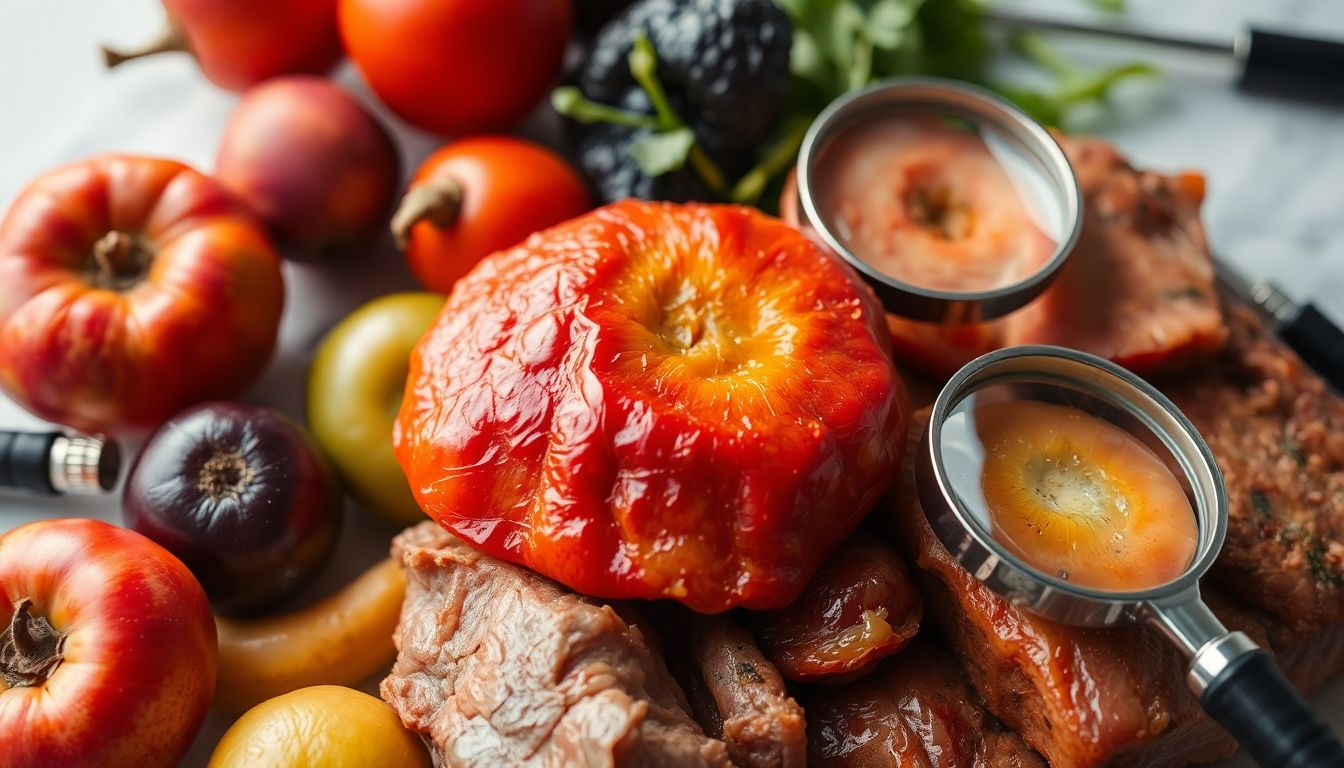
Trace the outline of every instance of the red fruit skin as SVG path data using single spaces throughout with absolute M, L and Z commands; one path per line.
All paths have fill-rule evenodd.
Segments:
M 508 136 L 482 136 L 457 141 L 436 151 L 420 167 L 410 185 L 444 177 L 455 179 L 463 188 L 462 208 L 456 221 L 444 228 L 425 220 L 412 227 L 405 250 L 408 262 L 418 280 L 429 290 L 447 294 L 455 283 L 487 254 L 515 245 L 533 233 L 579 215 L 592 208 L 584 180 L 560 156 L 540 145 Z
M 177 765 L 198 731 L 214 694 L 217 653 L 215 623 L 203 590 L 180 561 L 138 533 L 86 518 L 34 522 L 0 536 L 0 626 L 9 626 L 17 600 L 32 599 L 32 615 L 46 617 L 56 630 L 65 633 L 64 659 L 43 685 L 7 689 L 0 681 L 0 766 L 135 766 L 142 768 Z
M 132 156 L 106 155 L 63 166 L 36 178 L 15 200 L 0 226 L 0 390 L 40 417 L 86 431 L 140 434 L 193 402 L 234 397 L 260 372 L 272 354 L 284 300 L 278 257 L 258 221 L 217 182 L 175 161 Z M 155 252 L 144 278 L 118 290 L 98 289 L 90 282 L 95 242 L 113 230 L 144 238 Z
M 572 23 L 572 8 L 569 0 L 339 0 L 339 29 L 348 54 L 378 97 L 399 116 L 422 129 L 447 136 L 503 130 L 522 118 L 544 95 L 559 72 Z
M 231 115 L 216 157 L 216 177 L 254 210 L 265 221 L 287 256 L 301 261 L 317 260 L 367 242 L 386 225 L 388 212 L 399 181 L 399 162 L 393 142 L 382 126 L 348 93 L 323 78 L 302 75 L 274 78 L 248 91 Z
M 439 318 L 416 348 L 394 436 L 397 455 L 423 510 L 482 551 L 526 565 L 585 594 L 611 598 L 673 598 L 701 612 L 784 606 L 797 596 L 828 552 L 854 528 L 891 483 L 900 459 L 907 413 L 906 395 L 888 357 L 887 334 L 875 297 L 849 270 L 787 225 L 751 209 L 623 201 L 547 230 L 518 247 L 491 255 L 458 283 Z
M 206 77 L 221 88 L 241 92 L 262 81 L 278 75 L 296 73 L 325 74 L 342 57 L 334 0 L 162 0 L 171 20 L 185 37 L 188 46 Z

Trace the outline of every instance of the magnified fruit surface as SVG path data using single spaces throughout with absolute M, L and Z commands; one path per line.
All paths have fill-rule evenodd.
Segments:
M 493 555 L 520 562 L 585 594 L 616 598 L 673 598 L 705 613 L 733 607 L 777 608 L 796 597 L 825 556 L 863 517 L 892 481 L 902 451 L 906 398 L 888 356 L 884 321 L 872 293 L 841 264 L 784 223 L 744 207 L 660 205 L 627 200 L 559 225 L 515 248 L 489 256 L 461 281 L 415 352 L 394 439 L 399 458 L 422 509 L 457 535 Z
M 1191 563 L 1196 547 L 1197 525 L 1193 509 L 1178 481 L 1164 463 L 1136 438 L 1116 425 L 1077 408 L 1030 401 L 1000 401 L 975 408 L 975 424 L 985 449 L 982 488 L 995 538 L 1029 564 L 1047 574 L 1085 587 L 1115 591 L 1141 590 L 1162 585 L 1180 576 Z

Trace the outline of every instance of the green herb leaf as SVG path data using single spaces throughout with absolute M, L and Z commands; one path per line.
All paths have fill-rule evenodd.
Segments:
M 696 140 L 694 132 L 689 128 L 682 128 L 647 135 L 637 140 L 632 147 L 633 156 L 643 170 L 648 174 L 655 177 L 682 168 L 685 164 Z
M 922 0 L 874 0 L 867 14 L 867 25 L 868 35 L 875 47 L 886 49 L 895 49 L 904 43 L 916 18 L 918 10 L 922 4 Z

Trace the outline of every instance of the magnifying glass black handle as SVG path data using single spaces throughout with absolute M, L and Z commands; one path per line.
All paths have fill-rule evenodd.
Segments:
M 1244 63 L 1240 86 L 1248 91 L 1333 102 L 1344 102 L 1344 41 L 1315 38 L 1251 27 L 1237 39 L 1234 53 Z
M 1344 332 L 1322 313 L 1309 303 L 1301 306 L 1296 316 L 1279 325 L 1278 334 L 1309 366 L 1325 379 L 1335 391 L 1344 392 Z
M 1272 658 L 1263 650 L 1257 649 L 1239 655 L 1210 683 L 1201 696 L 1201 703 L 1206 711 L 1237 739 L 1258 764 L 1267 768 L 1318 768 L 1344 766 L 1344 746 L 1329 726 L 1320 719 L 1281 673 Z
M 0 431 L 0 490 L 13 489 L 48 495 L 107 493 L 115 486 L 120 467 L 120 453 L 116 443 L 99 436 L 68 434 L 60 432 L 32 432 Z

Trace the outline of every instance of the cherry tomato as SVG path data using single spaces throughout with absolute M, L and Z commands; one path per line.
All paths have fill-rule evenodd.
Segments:
M 257 375 L 273 353 L 283 301 L 283 288 L 278 256 L 259 222 L 217 182 L 175 161 L 111 154 L 61 167 L 39 177 L 16 199 L 0 226 L 0 389 L 38 416 L 88 431 L 144 431 L 196 401 L 234 397 Z
M 205 594 L 186 567 L 166 550 L 137 533 L 92 519 L 62 519 L 30 523 L 0 537 L 0 766 L 136 766 L 146 768 L 176 765 L 197 733 L 208 709 L 216 678 L 216 629 Z
M 474 137 L 450 144 L 430 156 L 415 174 L 409 190 L 391 224 L 420 283 L 434 291 L 445 293 L 485 255 L 521 243 L 528 235 L 584 213 L 591 207 L 588 193 L 579 174 L 560 157 L 544 147 L 514 137 Z
M 570 0 L 339 0 L 339 25 L 346 48 L 372 89 L 394 112 L 420 128 L 447 135 L 502 129 L 522 118 L 540 99 L 558 74 L 572 23 Z

